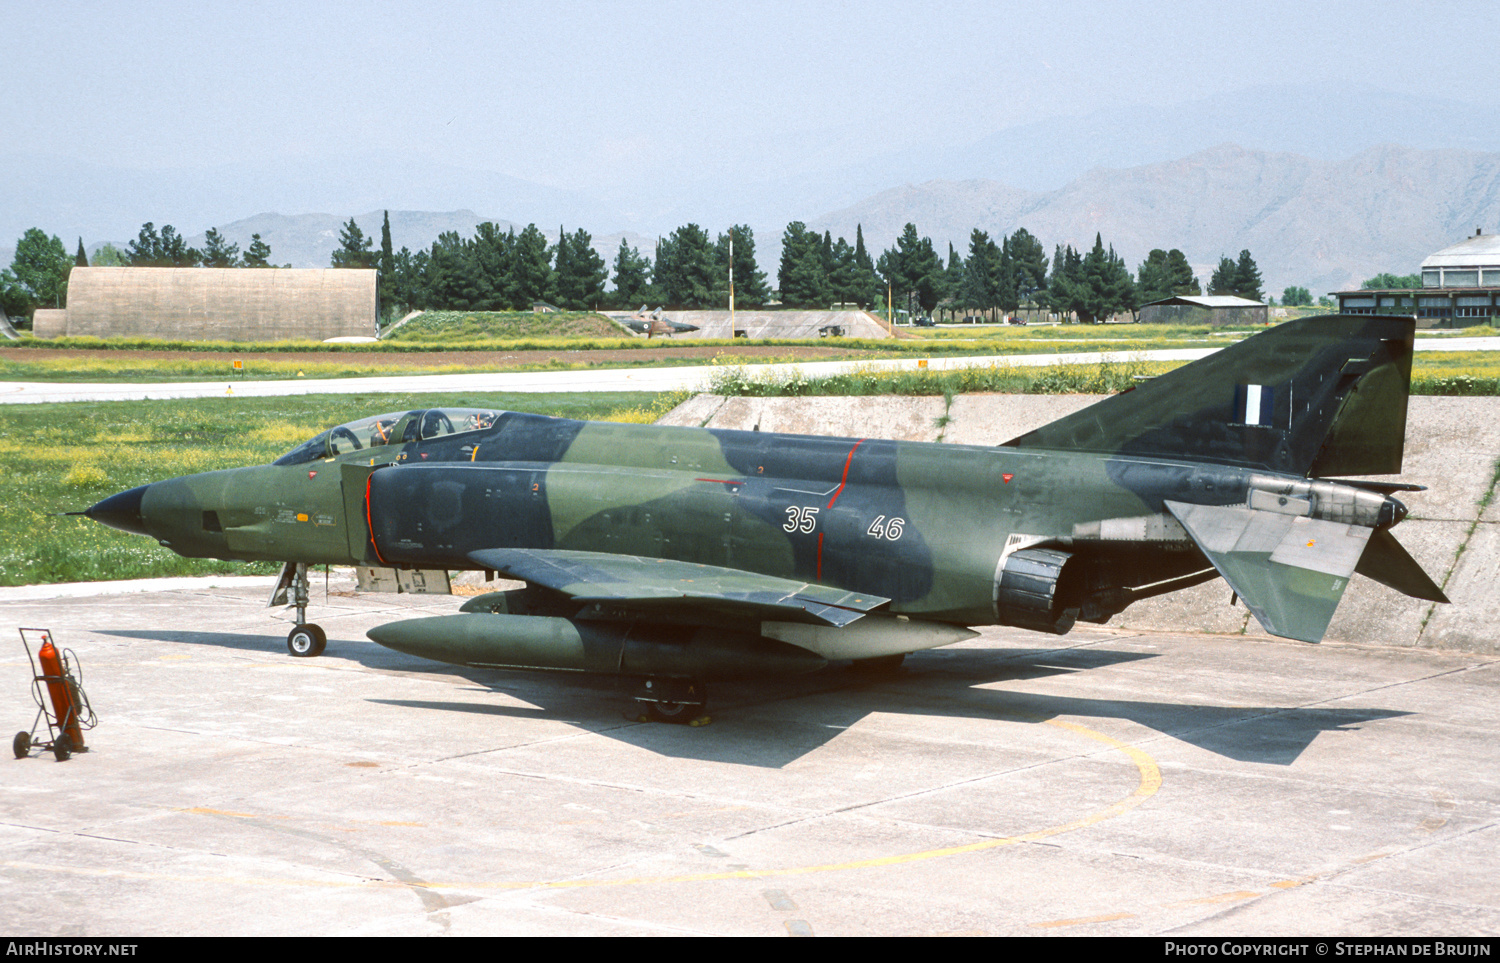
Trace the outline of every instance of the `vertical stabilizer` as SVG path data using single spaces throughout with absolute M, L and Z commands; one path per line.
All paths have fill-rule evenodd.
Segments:
M 1006 443 L 1014 447 L 1110 453 L 1205 461 L 1311 476 L 1395 473 L 1401 470 L 1415 323 L 1414 317 L 1337 315 L 1292 320 Z

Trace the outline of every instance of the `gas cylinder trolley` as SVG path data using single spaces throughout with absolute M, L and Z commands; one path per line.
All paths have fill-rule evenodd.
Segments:
M 82 672 L 76 655 L 70 650 L 60 650 L 53 645 L 50 629 L 21 628 L 20 632 L 33 672 L 32 693 L 39 710 L 30 730 L 18 732 L 13 739 L 13 750 L 17 759 L 26 758 L 33 748 L 51 751 L 58 761 L 66 760 L 75 752 L 87 751 L 82 732 L 97 726 L 97 720 L 81 684 Z M 37 738 L 44 721 L 48 738 L 44 741 Z M 32 650 L 34 644 L 38 648 L 34 657 Z

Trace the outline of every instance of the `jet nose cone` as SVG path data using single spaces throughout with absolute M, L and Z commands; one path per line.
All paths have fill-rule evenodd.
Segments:
M 1387 496 L 1384 503 L 1381 507 L 1380 515 L 1377 521 L 1377 527 L 1387 528 L 1400 523 L 1409 514 L 1409 510 L 1405 504 L 1395 498 Z
M 142 498 L 150 485 L 143 485 L 111 496 L 97 503 L 84 511 L 84 515 L 109 527 L 128 532 L 144 535 L 148 534 L 141 511 Z

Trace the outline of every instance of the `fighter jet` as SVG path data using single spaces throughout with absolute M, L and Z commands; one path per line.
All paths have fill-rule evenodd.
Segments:
M 646 334 L 649 338 L 661 335 L 671 336 L 677 334 L 700 330 L 697 326 L 664 318 L 662 308 L 658 307 L 655 311 L 648 314 L 646 305 L 642 305 L 634 315 L 628 318 L 620 319 L 628 328 L 640 334 Z
M 836 659 L 886 666 L 913 652 L 970 638 L 973 626 L 999 624 L 1063 635 L 1078 621 L 1102 623 L 1137 601 L 1221 577 L 1272 635 L 1318 642 L 1355 572 L 1419 600 L 1447 600 L 1390 532 L 1408 511 L 1393 495 L 1418 485 L 1344 478 L 1401 471 L 1415 320 L 1380 316 L 1324 316 L 1289 322 L 995 447 L 585 422 L 501 411 L 435 408 L 378 415 L 326 430 L 270 464 L 176 478 L 120 492 L 83 513 L 105 525 L 150 536 L 186 557 L 285 561 L 298 612 L 287 646 L 296 657 L 321 654 L 326 635 L 307 620 L 307 566 L 322 563 L 497 572 L 526 586 L 471 599 L 456 614 L 394 622 L 369 631 L 372 640 L 405 653 L 465 666 L 614 673 L 636 680 L 638 698 L 654 718 L 679 722 L 700 716 L 710 681 L 813 671 Z

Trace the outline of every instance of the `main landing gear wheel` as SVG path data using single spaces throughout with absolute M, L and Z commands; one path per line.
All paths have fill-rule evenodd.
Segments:
M 690 724 L 700 717 L 707 703 L 671 703 L 649 702 L 645 704 L 648 717 L 651 721 L 675 724 Z
M 25 731 L 17 732 L 13 740 L 13 751 L 16 758 L 19 759 L 25 758 L 29 753 L 31 742 L 31 737 L 29 732 Z
M 684 725 L 702 725 L 708 721 L 704 714 L 707 698 L 706 687 L 697 680 L 674 678 L 648 678 L 643 681 L 636 697 L 645 710 L 647 719 L 651 721 Z
M 323 629 L 315 624 L 302 624 L 296 626 L 287 637 L 287 649 L 292 656 L 306 658 L 319 656 L 324 652 L 326 644 L 326 635 Z

